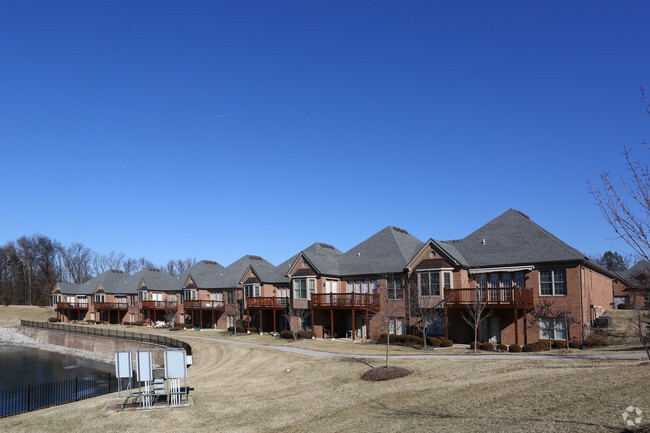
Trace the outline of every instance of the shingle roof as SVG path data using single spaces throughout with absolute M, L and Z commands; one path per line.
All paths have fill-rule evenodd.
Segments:
M 170 283 L 169 289 L 180 290 L 187 280 L 187 277 L 191 275 L 192 278 L 197 287 L 204 288 L 212 288 L 216 287 L 217 281 L 221 277 L 224 267 L 215 261 L 201 260 L 186 270 L 175 277 L 173 277 Z
M 68 283 L 64 282 L 59 282 L 57 284 L 62 294 L 73 295 L 89 295 L 93 293 L 93 288 L 89 290 L 85 288 L 83 284 Z
M 638 280 L 641 279 L 644 283 L 650 276 L 650 264 L 647 260 L 642 260 L 637 263 L 632 267 L 625 271 L 620 272 L 617 274 L 624 279 L 629 283 L 633 285 L 638 284 Z M 643 276 L 642 278 L 638 278 L 639 276 Z
M 85 293 L 92 293 L 101 282 L 103 288 L 106 293 L 115 294 L 119 294 L 136 293 L 135 289 L 127 291 L 124 287 L 124 282 L 129 279 L 129 275 L 121 271 L 115 270 L 108 270 L 94 277 L 85 283 L 80 284 Z M 90 292 L 86 291 L 90 290 Z
M 404 230 L 388 226 L 340 256 L 340 275 L 349 275 L 376 274 L 402 272 L 408 263 L 424 244 L 423 242 Z
M 133 294 L 137 292 L 140 282 L 144 279 L 148 290 L 159 291 L 164 291 L 169 289 L 172 278 L 166 273 L 156 269 L 144 269 L 130 276 L 122 282 L 121 281 L 116 289 L 119 293 L 129 293 Z
M 320 273 L 326 275 L 340 275 L 340 271 L 339 258 L 343 253 L 339 250 L 331 245 L 324 243 L 317 242 L 302 251 L 302 252 L 307 259 L 316 269 Z
M 532 221 L 526 216 L 514 209 L 510 209 L 463 239 L 442 243 L 456 249 L 470 266 L 477 267 L 512 265 L 567 261 L 589 261 L 594 267 L 598 266 L 588 259 L 586 255 L 562 241 Z
M 275 268 L 272 264 L 261 257 L 252 255 L 245 255 L 225 268 L 216 283 L 215 288 L 230 288 L 241 287 L 239 282 L 250 265 L 256 269 L 260 269 L 262 273 L 267 273 L 271 275 Z

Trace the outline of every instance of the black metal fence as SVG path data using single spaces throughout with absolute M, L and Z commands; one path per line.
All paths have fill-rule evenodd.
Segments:
M 71 325 L 56 323 L 21 320 L 21 326 L 24 326 L 56 330 L 114 338 L 144 342 L 161 345 L 167 347 L 184 348 L 188 356 L 192 354 L 191 347 L 188 343 L 177 339 L 159 335 L 133 332 L 110 329 L 104 329 L 97 327 L 85 325 Z
M 0 418 L 79 400 L 111 393 L 117 391 L 111 385 L 111 372 L 104 375 L 82 378 L 76 378 L 35 385 L 30 385 L 19 388 L 0 390 Z

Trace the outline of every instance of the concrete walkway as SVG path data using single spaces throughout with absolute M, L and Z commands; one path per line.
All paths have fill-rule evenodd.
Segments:
M 646 358 L 645 352 L 635 352 L 631 353 L 587 355 L 576 355 L 572 356 L 560 355 L 541 355 L 491 354 L 455 355 L 433 354 L 411 355 L 390 355 L 390 359 L 434 359 L 457 360 L 468 360 L 480 358 L 486 360 L 494 359 L 499 360 L 535 360 L 558 361 L 587 360 L 612 360 L 639 359 Z M 192 336 L 185 336 L 184 334 L 183 338 L 211 341 L 222 343 L 256 347 L 320 358 L 341 359 L 384 359 L 386 355 L 367 355 L 345 354 L 326 352 L 294 347 L 284 346 L 265 345 L 256 343 L 210 337 Z M 178 338 L 180 337 L 173 334 L 161 334 L 171 337 Z

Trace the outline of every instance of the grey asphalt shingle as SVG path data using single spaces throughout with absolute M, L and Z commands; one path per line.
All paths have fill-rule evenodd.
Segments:
M 261 257 L 252 255 L 245 255 L 225 268 L 222 274 L 217 281 L 215 288 L 232 288 L 241 287 L 239 282 L 250 265 L 259 269 L 264 273 L 268 271 L 269 275 L 276 267 Z
M 402 272 L 408 263 L 421 248 L 424 244 L 423 242 L 407 232 L 396 227 L 388 226 L 343 254 L 340 258 L 340 275 L 358 275 L 391 273 Z
M 85 288 L 83 284 L 68 283 L 64 282 L 57 283 L 62 295 L 88 295 L 92 294 L 92 290 Z
M 223 271 L 224 267 L 215 261 L 201 260 L 180 274 L 172 278 L 172 282 L 169 283 L 169 290 L 180 290 L 186 282 L 188 276 L 191 276 L 197 287 L 204 288 L 214 288 Z
M 567 261 L 586 261 L 595 267 L 598 266 L 581 252 L 565 243 L 532 221 L 526 216 L 514 209 L 510 209 L 463 239 L 444 242 L 458 251 L 470 266 L 476 267 L 499 266 Z

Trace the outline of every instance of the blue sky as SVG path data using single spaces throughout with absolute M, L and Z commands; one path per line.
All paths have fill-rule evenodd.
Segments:
M 316 241 L 330 243 L 344 251 L 390 224 L 403 228 L 423 240 L 461 238 L 510 208 L 518 209 L 566 242 L 590 255 L 623 246 L 604 221 L 586 186 L 604 170 L 623 176 L 622 146 L 629 145 L 646 160 L 640 140 L 650 137 L 650 122 L 643 110 L 638 85 L 650 88 L 648 2 L 312 2 L 136 2 L 64 2 L 0 2 L 0 146 L 2 150 L 0 243 L 39 231 L 66 244 L 79 241 L 101 253 L 115 251 L 161 263 L 186 256 L 216 260 L 226 265 L 245 254 L 257 254 L 277 264 Z

